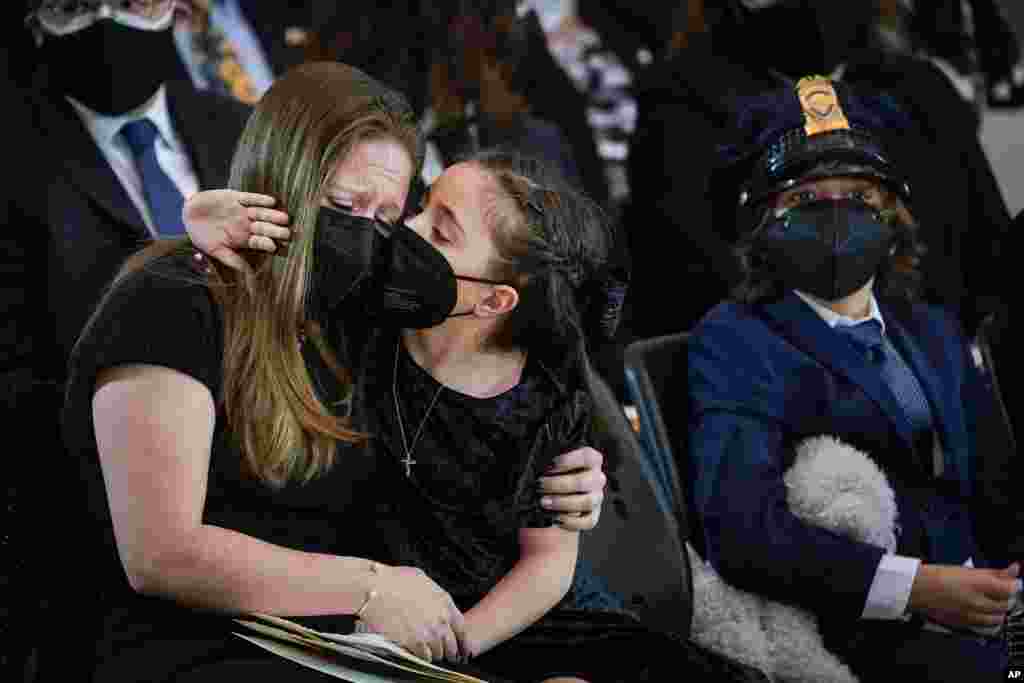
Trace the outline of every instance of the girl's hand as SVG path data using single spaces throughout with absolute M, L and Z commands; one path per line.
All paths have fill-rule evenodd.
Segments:
M 373 588 L 375 595 L 366 606 L 360 618 L 370 631 L 377 633 L 428 661 L 443 659 L 452 662 L 463 661 L 470 652 L 463 615 L 449 594 L 417 567 L 392 567 L 378 564 L 380 575 Z
M 196 248 L 232 268 L 246 272 L 250 271 L 249 265 L 236 252 L 241 249 L 251 249 L 275 253 L 278 248 L 277 241 L 287 242 L 291 234 L 287 227 L 290 219 L 287 213 L 272 208 L 277 202 L 270 196 L 223 189 L 198 192 L 186 201 L 183 210 L 183 220 L 187 231 Z
M 595 528 L 599 520 L 607 479 L 602 470 L 603 455 L 591 447 L 584 447 L 561 455 L 555 459 L 553 465 L 539 481 L 542 494 L 542 508 L 558 513 L 558 525 L 569 531 L 586 531 Z

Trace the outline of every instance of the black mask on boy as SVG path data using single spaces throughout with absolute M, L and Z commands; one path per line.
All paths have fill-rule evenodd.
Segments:
M 889 255 L 893 242 L 894 230 L 875 208 L 858 201 L 846 200 L 822 200 L 792 208 L 777 216 L 769 217 L 759 230 L 755 248 L 773 268 L 777 277 L 790 289 L 800 290 L 826 301 L 836 301 L 852 294 L 869 282 Z

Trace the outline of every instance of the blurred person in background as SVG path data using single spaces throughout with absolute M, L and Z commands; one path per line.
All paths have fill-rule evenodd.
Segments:
M 435 169 L 445 167 L 458 157 L 479 148 L 504 146 L 545 159 L 571 184 L 580 189 L 585 189 L 574 151 L 560 125 L 536 111 L 536 99 L 530 97 L 525 79 L 530 74 L 526 62 L 535 50 L 547 51 L 542 31 L 540 45 L 531 42 L 529 23 L 517 15 L 514 2 L 499 0 L 482 4 L 457 2 L 439 3 L 426 8 L 432 38 L 430 42 L 429 102 L 423 125 L 437 158 L 431 160 L 428 150 L 428 164 Z M 425 171 L 426 182 L 435 171 L 428 167 Z
M 362 0 L 340 3 L 323 0 L 307 0 L 310 7 L 310 23 L 312 30 L 307 51 L 310 59 L 338 61 L 359 68 L 407 96 L 415 112 L 421 116 L 426 106 L 430 35 L 426 21 L 426 8 L 434 3 L 424 0 L 393 0 L 389 2 Z
M 176 47 L 189 77 L 197 88 L 209 90 L 252 104 L 269 88 L 275 77 L 291 67 L 306 60 L 316 38 L 311 25 L 312 15 L 311 1 L 305 0 L 282 2 L 260 2 L 253 0 L 180 0 L 178 16 L 174 31 Z
M 520 4 L 520 12 L 535 11 L 547 37 L 548 46 L 551 53 L 587 100 L 587 119 L 597 143 L 598 153 L 603 164 L 609 191 L 609 205 L 617 214 L 628 197 L 629 191 L 626 167 L 629 139 L 635 128 L 636 104 L 631 92 L 633 76 L 614 51 L 598 32 L 584 22 L 575 9 L 576 1 L 555 1 L 534 0 Z

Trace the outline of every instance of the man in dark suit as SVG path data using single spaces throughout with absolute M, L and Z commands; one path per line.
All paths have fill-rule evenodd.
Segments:
M 755 99 L 741 100 L 734 141 L 720 172 L 721 188 L 731 187 L 736 226 L 742 237 L 744 278 L 733 301 L 716 307 L 695 327 L 689 350 L 689 392 L 691 403 L 690 495 L 703 533 L 703 552 L 725 579 L 745 590 L 804 607 L 817 615 L 826 641 L 863 680 L 912 677 L 933 681 L 995 680 L 1007 663 L 1005 647 L 994 635 L 1020 591 L 1020 560 L 1024 559 L 1024 510 L 1015 496 L 1023 477 L 1010 446 L 979 432 L 996 407 L 956 321 L 941 309 L 917 303 L 914 294 L 920 248 L 910 207 L 911 188 L 874 131 L 897 120 L 885 98 L 865 98 L 824 77 L 813 77 Z M 886 550 L 804 522 L 788 510 L 784 475 L 800 442 L 819 435 L 830 435 L 864 452 L 886 474 L 898 507 L 897 547 Z
M 977 135 L 977 114 L 938 68 L 924 59 L 885 53 L 871 43 L 874 3 L 802 0 L 762 3 L 731 0 L 705 4 L 705 30 L 689 33 L 687 46 L 649 67 L 637 82 L 638 121 L 630 149 L 629 170 L 633 191 L 622 221 L 629 233 L 634 272 L 625 324 L 639 337 L 687 330 L 743 277 L 732 254 L 731 207 L 718 211 L 707 195 L 709 172 L 716 159 L 716 148 L 735 114 L 730 107 L 733 96 L 763 93 L 808 73 L 830 74 L 844 82 L 890 94 L 914 124 L 886 141 L 912 181 L 917 196 L 930 199 L 917 204 L 915 214 L 931 256 L 925 266 L 925 299 L 952 308 L 970 331 L 990 308 L 998 282 L 992 280 L 990 265 L 1009 224 L 1009 213 Z M 665 273 L 672 273 L 680 293 L 669 307 L 657 296 Z
M 115 18 L 98 19 L 79 30 L 58 35 L 59 27 L 40 26 L 42 68 L 36 77 L 37 90 L 25 100 L 27 126 L 17 132 L 25 149 L 32 149 L 33 160 L 14 178 L 16 190 L 7 197 L 9 215 L 2 253 L 9 273 L 24 271 L 4 289 L 5 308 L 4 373 L 31 368 L 33 381 L 61 385 L 67 356 L 101 292 L 126 257 L 154 237 L 181 234 L 180 215 L 174 216 L 174 200 L 163 199 L 157 208 L 145 176 L 152 157 L 179 193 L 177 204 L 197 189 L 225 187 L 232 152 L 248 115 L 248 108 L 177 82 L 165 82 L 166 73 L 174 73 L 174 54 L 167 23 L 162 29 L 136 28 Z M 154 148 L 137 156 L 127 138 L 129 123 L 146 120 L 155 131 Z M 113 47 L 106 53 L 87 53 L 92 41 Z
M 169 26 L 173 2 L 162 0 L 143 7 L 149 15 L 103 6 L 69 14 L 51 3 L 33 3 L 31 10 L 41 69 L 35 75 L 36 88 L 15 102 L 16 123 L 11 136 L 10 175 L 0 247 L 0 381 L 12 442 L 31 446 L 10 461 L 23 520 L 33 520 L 33 533 L 22 534 L 28 546 L 19 550 L 30 562 L 30 578 L 55 604 L 87 585 L 61 576 L 70 557 L 82 571 L 93 549 L 83 521 L 85 505 L 75 463 L 65 461 L 57 427 L 69 352 L 108 283 L 127 256 L 155 237 L 179 234 L 182 199 L 193 190 L 226 187 L 232 152 L 248 115 L 248 108 L 232 101 L 196 91 L 190 85 L 164 82 L 178 68 Z

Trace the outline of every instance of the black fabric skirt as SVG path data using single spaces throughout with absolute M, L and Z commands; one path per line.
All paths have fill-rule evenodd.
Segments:
M 683 638 L 649 629 L 627 612 L 560 609 L 552 612 L 514 638 L 499 645 L 472 662 L 473 667 L 484 675 L 493 674 L 488 680 L 498 680 L 497 676 L 510 681 L 529 683 L 559 676 L 580 678 L 591 683 L 615 683 L 681 680 L 733 682 L 766 681 L 760 673 L 724 659 Z
M 649 629 L 627 612 L 572 609 L 556 609 L 515 637 L 464 665 L 441 664 L 493 683 L 531 683 L 558 676 L 572 676 L 594 683 L 688 680 L 752 683 L 766 681 L 760 674 L 703 649 L 688 640 Z M 133 636 L 117 638 L 100 662 L 93 679 L 95 683 L 210 683 L 228 680 L 274 680 L 292 683 L 324 683 L 338 680 L 279 657 L 230 634 L 231 624 L 224 617 L 193 615 L 191 619 L 179 619 L 174 627 L 158 621 L 143 629 L 136 623 Z

